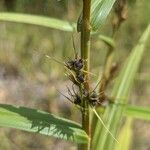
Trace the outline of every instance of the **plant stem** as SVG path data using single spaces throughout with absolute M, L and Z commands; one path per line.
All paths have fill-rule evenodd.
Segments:
M 90 33 L 91 29 L 90 22 L 90 14 L 91 0 L 83 0 L 83 16 L 82 20 L 81 35 L 81 57 L 84 61 L 84 70 L 86 71 L 85 74 L 85 78 L 84 89 L 87 90 L 88 93 L 90 88 L 89 83 L 89 74 L 88 74 L 90 66 Z M 88 100 L 84 98 L 82 101 L 83 106 L 82 117 L 82 126 L 83 128 L 89 136 L 90 138 L 90 124 L 89 111 L 89 107 Z M 89 150 L 90 148 L 90 141 L 86 144 L 82 145 L 82 150 Z

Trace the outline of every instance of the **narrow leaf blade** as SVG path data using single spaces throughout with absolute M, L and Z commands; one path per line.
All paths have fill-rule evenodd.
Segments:
M 41 111 L 35 109 L 31 109 L 24 107 L 16 107 L 11 105 L 1 104 L 0 105 L 0 126 L 7 127 L 15 128 L 21 130 L 27 131 L 30 132 L 35 132 L 49 136 L 52 136 L 60 139 L 72 141 L 78 143 L 86 143 L 88 139 L 88 138 L 87 134 L 83 131 L 80 125 L 74 122 L 63 118 L 57 117 L 54 115 Z
M 73 32 L 75 29 L 76 31 L 76 25 L 73 23 L 54 18 L 42 16 L 40 16 L 28 14 L 12 13 L 0 12 L 0 21 L 8 21 L 21 23 L 25 23 L 30 24 L 37 25 L 50 28 L 56 29 L 64 31 Z
M 141 106 L 136 106 L 128 105 L 125 111 L 125 116 L 139 119 L 150 120 L 150 108 Z
M 99 26 L 100 28 L 101 26 L 105 21 L 111 10 L 116 0 L 92 0 L 91 13 L 91 22 L 92 30 L 98 30 Z
M 132 124 L 133 120 L 131 118 L 127 118 L 127 119 L 120 132 L 119 135 L 118 139 L 119 143 L 116 143 L 115 148 L 115 150 L 129 150 L 131 145 L 133 134 L 132 128 Z
M 114 135 L 118 134 L 117 133 L 118 127 L 120 123 L 120 121 L 122 117 L 123 112 L 125 109 L 125 105 L 117 105 L 117 103 L 122 104 L 127 104 L 128 100 L 128 97 L 132 88 L 134 79 L 139 66 L 142 59 L 142 56 L 144 52 L 144 49 L 145 45 L 150 33 L 150 24 L 146 29 L 135 48 L 133 49 L 124 66 L 121 72 L 113 89 L 112 93 L 112 97 L 115 97 L 116 99 L 115 101 L 116 105 L 112 105 L 108 106 L 104 114 L 104 119 L 103 119 L 107 127 L 111 132 Z M 95 149 L 93 150 L 97 150 L 99 149 L 103 150 L 108 149 L 106 150 L 111 150 L 115 147 L 113 147 L 114 141 L 111 136 L 107 133 L 106 132 L 105 128 L 102 127 L 102 129 L 100 125 L 97 131 L 95 131 L 99 133 L 98 135 L 97 133 L 99 141 L 95 144 Z
M 102 35 L 100 35 L 97 37 L 109 46 L 113 48 L 115 47 L 115 43 L 113 39 L 109 37 Z

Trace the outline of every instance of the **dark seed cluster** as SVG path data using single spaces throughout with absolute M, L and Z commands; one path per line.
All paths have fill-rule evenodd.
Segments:
M 89 96 L 89 104 L 94 107 L 98 106 L 102 106 L 105 107 L 107 105 L 108 101 L 108 100 L 104 94 L 99 94 L 95 92 L 97 91 L 93 91 Z
M 81 59 L 76 59 L 74 60 L 70 60 L 66 62 L 65 63 L 67 68 L 74 71 L 78 71 L 82 69 L 83 67 L 83 60 Z
M 72 92 L 68 87 L 68 94 L 70 95 L 71 99 L 69 99 L 71 102 L 81 107 L 82 107 L 82 99 L 84 98 L 88 100 L 90 106 L 94 107 L 99 106 L 103 106 L 103 102 L 105 101 L 105 97 L 102 96 L 95 91 L 95 89 L 91 92 L 87 92 L 84 87 L 83 84 L 85 81 L 85 76 L 83 70 L 84 66 L 84 62 L 83 59 L 79 58 L 75 58 L 74 60 L 70 60 L 65 62 L 65 67 L 70 70 L 71 73 L 68 74 L 69 79 L 73 82 L 73 84 L 77 86 L 77 93 L 75 90 L 73 85 L 72 88 Z
M 65 66 L 70 70 L 72 71 L 73 75 L 72 76 L 74 77 L 68 77 L 73 79 L 72 80 L 74 84 L 78 84 L 78 86 L 83 83 L 84 83 L 85 79 L 85 77 L 83 71 L 84 64 L 83 59 L 79 58 L 75 58 L 77 59 L 67 61 L 65 62 Z
M 83 85 L 83 84 L 85 81 L 84 60 L 80 58 L 76 55 L 74 59 L 73 60 L 69 60 L 63 63 L 60 61 L 52 57 L 47 56 L 57 62 L 58 63 L 66 67 L 67 68 L 67 72 L 66 74 L 73 84 L 72 89 L 71 91 L 68 87 L 68 93 L 70 96 L 70 98 L 66 96 L 63 93 L 59 92 L 65 97 L 71 102 L 81 107 L 82 109 L 82 99 L 84 99 L 88 100 L 89 104 L 94 107 L 99 106 L 104 106 L 106 104 L 106 100 L 108 103 L 106 96 L 103 94 L 96 93 L 95 89 L 98 87 L 96 86 L 92 92 L 87 92 Z M 77 87 L 75 91 L 74 86 L 74 84 Z M 97 86 L 99 84 L 98 82 Z
M 68 94 L 69 94 L 71 99 L 68 98 L 71 102 L 79 106 L 83 105 L 80 103 L 82 103 L 81 98 L 82 100 L 81 96 L 82 98 L 81 94 L 82 95 L 79 89 L 81 88 L 85 80 L 85 78 L 83 70 L 84 66 L 84 62 L 83 59 L 76 57 L 75 59 L 66 61 L 64 64 L 67 69 L 68 71 L 69 69 L 67 76 L 68 74 L 68 78 L 72 81 L 73 84 L 72 89 L 71 91 L 68 87 Z M 77 88 L 77 93 L 76 90 L 74 88 L 74 84 Z

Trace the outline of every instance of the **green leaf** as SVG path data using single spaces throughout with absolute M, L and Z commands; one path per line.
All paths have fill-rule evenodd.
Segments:
M 1 104 L 0 105 L 0 126 L 14 128 L 30 132 L 34 132 L 42 134 L 49 136 L 52 136 L 60 139 L 72 141 L 78 143 L 86 143 L 88 139 L 88 138 L 87 134 L 83 131 L 80 125 L 72 121 L 58 117 L 57 117 L 54 115 L 41 111 L 35 109 L 31 109 L 24 107 L 16 107 L 11 105 Z
M 129 150 L 131 145 L 133 135 L 132 126 L 132 122 L 133 122 L 131 118 L 127 118 L 127 119 L 120 132 L 119 135 L 118 139 L 119 143 L 116 143 L 115 148 L 115 150 Z
M 47 27 L 60 30 L 65 31 L 67 31 L 72 32 L 76 30 L 76 26 L 75 23 L 73 23 L 69 22 L 54 18 L 41 16 L 27 14 L 13 13 L 0 12 L 0 21 L 8 21 L 21 23 L 25 23 L 29 24 L 38 25 L 45 27 Z
M 98 30 L 99 26 L 100 28 L 103 23 L 104 23 L 112 8 L 114 3 L 115 3 L 116 0 L 92 0 L 91 11 L 91 22 L 92 30 Z
M 100 35 L 97 37 L 109 46 L 113 48 L 115 47 L 115 43 L 113 39 L 109 37 L 102 35 Z
M 127 116 L 139 119 L 150 120 L 150 108 L 141 106 L 134 106 L 128 105 L 125 111 L 125 116 L 129 117 Z
M 115 136 L 119 127 L 120 122 L 122 118 L 123 112 L 125 110 L 125 106 L 127 105 L 117 105 L 120 104 L 127 104 L 129 95 L 132 87 L 133 86 L 133 82 L 139 66 L 142 59 L 142 56 L 144 52 L 144 49 L 145 45 L 150 33 L 150 24 L 146 29 L 135 48 L 133 49 L 124 66 L 122 69 L 122 70 L 118 77 L 112 92 L 112 97 L 115 97 L 116 99 L 115 101 L 116 105 L 109 105 L 106 110 L 103 117 L 104 122 L 111 133 Z M 99 123 L 98 122 L 95 132 L 96 137 L 94 137 L 94 139 L 98 139 L 98 141 L 94 142 L 93 147 L 94 150 L 105 150 L 105 149 L 109 150 L 113 150 L 114 148 L 114 140 L 106 130 L 106 129 L 99 125 Z

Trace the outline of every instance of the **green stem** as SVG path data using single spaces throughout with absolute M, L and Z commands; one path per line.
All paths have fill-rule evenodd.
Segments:
M 90 89 L 89 82 L 89 74 L 88 74 L 90 66 L 90 33 L 91 29 L 90 22 L 90 14 L 91 0 L 83 0 L 83 13 L 81 35 L 81 57 L 84 61 L 85 78 L 84 89 L 88 91 L 88 93 Z M 89 136 L 90 138 L 90 123 L 89 110 L 89 106 L 88 101 L 87 99 L 83 99 L 82 104 L 83 104 L 82 119 L 82 126 L 83 128 Z M 90 148 L 90 141 L 86 144 L 82 145 L 82 150 L 89 150 Z

